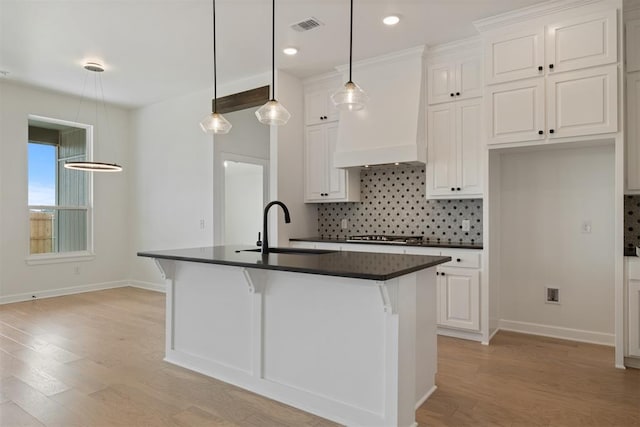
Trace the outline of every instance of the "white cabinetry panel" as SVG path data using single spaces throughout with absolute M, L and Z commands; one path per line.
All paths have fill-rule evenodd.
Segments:
M 627 169 L 626 173 L 627 179 L 627 190 L 640 190 L 640 72 L 635 72 L 627 74 L 627 134 L 625 140 L 627 152 L 626 151 Z
M 336 87 L 335 89 L 322 89 L 311 92 L 305 94 L 305 124 L 310 125 L 330 122 L 338 120 L 339 117 L 337 108 L 334 105 L 330 98 L 331 94 L 340 88 Z
M 616 132 L 617 128 L 617 66 L 610 66 L 564 73 L 551 76 L 547 80 L 547 121 L 550 137 L 564 137 Z
M 617 20 L 616 9 L 605 12 L 575 18 L 556 23 L 548 26 L 546 36 L 546 61 L 549 72 L 554 73 L 613 63 L 617 61 Z
M 542 28 L 535 28 L 523 31 L 492 36 L 485 39 L 485 76 L 487 84 L 492 84 L 534 77 L 542 74 L 544 67 L 544 32 Z
M 544 79 L 539 78 L 509 83 L 496 86 L 487 86 L 486 91 L 486 107 L 489 114 L 490 122 L 488 123 L 489 137 L 488 143 L 493 144 L 516 142 L 531 140 L 541 140 L 545 138 L 544 107 Z
M 629 72 L 640 71 L 640 19 L 636 20 L 626 22 L 626 71 Z
M 325 181 L 327 172 L 326 170 L 327 154 L 326 129 L 320 125 L 307 128 L 305 143 L 305 199 L 310 200 L 321 200 L 325 191 Z
M 428 148 L 427 171 L 427 180 L 428 194 L 433 196 L 451 194 L 457 185 L 456 180 L 456 145 L 455 106 L 451 103 L 429 107 L 428 116 Z
M 479 278 L 479 271 L 473 270 L 455 269 L 443 267 L 438 269 L 438 300 L 439 298 L 438 322 L 440 325 L 476 331 L 480 329 L 480 322 L 479 309 L 480 305 Z
M 628 284 L 629 288 L 628 290 L 629 294 L 628 314 L 629 320 L 629 355 L 640 357 L 640 280 L 629 280 Z
M 482 96 L 482 61 L 480 57 L 476 56 L 470 56 L 463 59 L 429 65 L 427 74 L 428 82 L 428 103 L 433 104 Z

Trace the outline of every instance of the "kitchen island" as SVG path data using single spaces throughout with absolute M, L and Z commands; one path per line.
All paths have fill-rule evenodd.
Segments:
M 139 256 L 154 258 L 166 282 L 166 361 L 191 369 L 346 425 L 375 426 L 414 426 L 416 408 L 434 391 L 437 362 L 436 325 L 436 265 L 449 261 L 449 257 L 335 251 L 303 251 L 263 254 L 238 247 L 221 246 L 200 248 L 139 252 Z

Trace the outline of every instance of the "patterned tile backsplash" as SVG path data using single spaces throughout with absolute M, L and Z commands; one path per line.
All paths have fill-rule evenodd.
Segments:
M 393 167 L 376 167 L 361 170 L 361 202 L 351 203 L 327 203 L 318 205 L 319 235 L 325 238 L 344 238 L 351 235 L 379 234 L 394 235 L 422 235 L 425 240 L 448 242 L 482 242 L 482 220 L 483 200 L 477 199 L 427 200 L 425 196 L 425 166 L 395 166 Z M 462 231 L 462 219 L 470 219 L 470 232 Z M 348 229 L 341 229 L 341 219 L 347 219 Z
M 632 248 L 640 245 L 640 195 L 624 195 L 624 208 L 625 212 L 624 223 L 624 241 L 625 247 L 629 247 Z

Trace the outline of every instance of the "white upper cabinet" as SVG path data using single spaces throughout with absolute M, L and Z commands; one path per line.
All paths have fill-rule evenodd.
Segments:
M 616 9 L 610 10 L 563 20 L 546 26 L 540 26 L 513 32 L 503 32 L 485 37 L 486 84 L 493 84 L 574 70 L 617 62 L 617 16 Z
M 334 105 L 330 97 L 333 92 L 338 90 L 339 86 L 334 88 L 321 89 L 311 92 L 305 94 L 305 124 L 310 125 L 330 122 L 338 120 L 339 116 L 337 108 Z
M 427 198 L 459 198 L 482 197 L 481 169 L 482 161 L 482 99 L 472 99 L 464 101 L 442 104 L 429 107 L 428 114 L 428 155 L 426 171 Z
M 468 58 L 435 64 L 428 65 L 428 100 L 429 104 L 433 104 L 482 96 L 482 62 L 480 57 L 474 56 Z
M 547 119 L 548 137 L 555 138 L 597 134 L 616 132 L 618 128 L 617 111 L 618 104 L 617 87 L 617 78 L 618 74 L 616 65 L 594 68 L 553 75 L 547 79 Z
M 535 28 L 534 29 L 516 32 L 503 33 L 486 37 L 484 42 L 485 62 L 485 76 L 487 84 L 493 84 L 539 76 L 543 74 L 545 65 L 544 56 L 544 28 Z
M 618 128 L 617 109 L 617 65 L 604 66 L 554 75 L 546 79 L 537 78 L 486 87 L 486 107 L 488 111 L 488 144 L 497 144 L 550 139 L 616 132 Z
M 549 73 L 555 73 L 574 70 L 617 62 L 617 16 L 616 9 L 570 19 L 547 26 L 546 41 L 546 64 Z
M 625 155 L 627 162 L 627 190 L 631 190 L 636 191 L 640 190 L 640 72 L 635 72 L 627 74 L 627 132 L 625 140 L 627 149 Z
M 487 124 L 488 130 L 488 144 L 496 144 L 536 140 L 541 140 L 545 138 L 546 129 L 544 117 L 544 79 L 535 78 L 498 85 L 487 86 L 485 96 L 485 102 L 489 120 Z
M 305 202 L 310 203 L 345 201 L 360 201 L 359 180 L 359 170 L 335 169 L 333 162 L 333 155 L 337 139 L 338 123 L 334 122 L 323 125 L 308 126 L 306 130 L 305 147 L 305 174 L 304 178 Z
M 629 72 L 640 71 L 640 19 L 636 20 L 626 22 L 626 71 Z

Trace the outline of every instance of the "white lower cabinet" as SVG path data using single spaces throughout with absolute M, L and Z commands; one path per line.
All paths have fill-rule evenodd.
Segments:
M 629 283 L 629 355 L 640 357 L 640 280 L 630 280 Z
M 439 267 L 437 271 L 438 324 L 442 326 L 471 330 L 472 331 L 479 331 L 480 327 L 480 290 L 479 271 L 474 269 Z
M 480 340 L 479 334 L 481 330 L 480 318 L 481 308 L 480 290 L 481 286 L 481 250 L 469 249 L 456 249 L 376 244 L 338 243 L 324 242 L 294 241 L 289 244 L 293 247 L 362 252 L 393 253 L 398 254 L 440 256 L 450 256 L 453 260 L 437 267 L 437 312 L 438 334 L 449 335 L 461 338 Z

